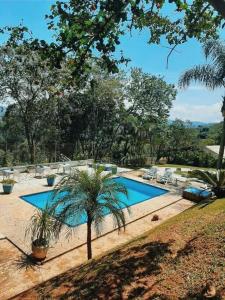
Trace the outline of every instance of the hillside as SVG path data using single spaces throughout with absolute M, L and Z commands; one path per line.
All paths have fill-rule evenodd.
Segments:
M 201 295 L 207 281 L 212 281 L 217 290 L 217 296 L 213 299 L 225 299 L 225 199 L 209 203 L 202 203 L 171 219 L 155 229 L 144 234 L 123 247 L 117 249 L 78 268 L 73 269 L 30 290 L 15 298 L 19 300 L 30 299 L 83 299 L 87 300 L 102 299 L 156 299 L 160 300 L 177 299 L 203 299 Z

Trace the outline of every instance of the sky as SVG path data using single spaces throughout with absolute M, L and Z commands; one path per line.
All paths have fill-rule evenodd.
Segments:
M 132 67 L 138 67 L 142 68 L 144 72 L 163 76 L 166 81 L 177 85 L 179 77 L 184 71 L 194 66 L 205 62 L 200 43 L 194 40 L 189 41 L 185 44 L 178 47 L 176 52 L 170 57 L 168 69 L 166 66 L 166 58 L 169 51 L 165 44 L 157 45 L 149 45 L 147 42 L 149 35 L 147 30 L 140 32 L 134 32 L 131 37 L 129 34 L 122 38 L 120 47 L 123 51 L 125 56 L 132 60 L 128 65 L 128 69 Z M 170 114 L 171 119 L 179 118 L 185 121 L 186 120 L 206 122 L 218 122 L 222 120 L 220 109 L 222 101 L 222 97 L 225 93 L 221 88 L 213 91 L 207 90 L 205 87 L 198 84 L 194 84 L 184 90 L 178 90 L 177 97 L 173 104 Z M 52 33 L 47 29 L 47 25 L 44 16 L 49 13 L 51 4 L 55 2 L 54 0 L 0 0 L 0 27 L 7 26 L 17 25 L 22 21 L 24 25 L 29 27 L 32 31 L 35 37 L 43 39 L 50 40 Z

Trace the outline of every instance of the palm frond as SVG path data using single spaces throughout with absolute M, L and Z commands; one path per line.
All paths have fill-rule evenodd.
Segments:
M 193 176 L 203 180 L 205 182 L 213 186 L 216 186 L 217 185 L 217 181 L 216 174 L 211 173 L 207 171 L 195 170 L 194 169 L 191 173 L 191 176 Z
M 206 58 L 210 58 L 212 61 L 212 62 L 215 67 L 220 68 L 225 66 L 225 44 L 218 40 L 208 40 L 210 41 L 206 41 L 203 47 L 204 53 Z
M 199 82 L 203 84 L 207 87 L 211 89 L 213 89 L 221 85 L 221 81 L 218 77 L 216 71 L 214 67 L 208 64 L 206 65 L 202 65 L 196 66 L 182 74 L 179 80 L 178 84 L 180 88 L 184 88 L 188 87 L 191 83 L 192 81 L 197 82 Z
M 52 210 L 56 216 L 56 224 L 57 230 L 61 230 L 65 222 L 79 223 L 80 220 L 86 216 L 90 215 L 92 222 L 98 236 L 102 232 L 103 224 L 106 214 L 112 214 L 113 218 L 114 224 L 118 229 L 125 228 L 125 217 L 123 209 L 126 209 L 130 213 L 129 209 L 121 197 L 122 195 L 127 196 L 127 190 L 123 185 L 113 181 L 110 175 L 103 175 L 101 170 L 99 169 L 92 173 L 81 171 L 71 175 L 72 176 L 64 176 L 57 186 L 52 198 L 50 202 Z

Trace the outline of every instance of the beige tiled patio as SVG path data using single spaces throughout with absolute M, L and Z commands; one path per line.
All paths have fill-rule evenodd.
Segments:
M 34 212 L 35 208 L 31 205 L 20 198 L 21 195 L 29 194 L 49 190 L 50 188 L 46 186 L 46 178 L 40 179 L 30 178 L 15 185 L 13 193 L 9 195 L 0 195 L 0 226 L 1 230 L 0 239 L 0 299 L 7 299 L 37 284 L 61 273 L 86 261 L 86 246 L 85 242 L 86 236 L 86 224 L 78 226 L 70 240 L 66 239 L 63 232 L 58 242 L 49 251 L 47 260 L 40 266 L 36 266 L 28 267 L 26 257 L 23 253 L 30 253 L 30 240 L 24 238 L 24 233 L 30 218 Z M 182 199 L 180 195 L 175 191 L 170 191 L 169 193 L 153 199 L 131 206 L 131 215 L 127 215 L 127 226 L 126 231 L 119 234 L 114 230 L 111 217 L 106 215 L 103 236 L 94 240 L 93 243 L 93 252 L 94 256 L 102 255 L 105 252 L 126 242 L 159 224 L 169 218 L 179 213 L 192 206 L 192 202 Z M 156 210 L 161 220 L 155 222 L 151 221 L 152 215 Z M 124 176 L 143 181 L 132 172 L 123 174 Z

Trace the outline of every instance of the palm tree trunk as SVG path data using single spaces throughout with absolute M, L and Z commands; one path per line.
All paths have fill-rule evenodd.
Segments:
M 88 260 L 92 258 L 92 251 L 91 238 L 92 234 L 91 229 L 92 222 L 89 214 L 88 213 L 87 222 L 87 256 Z
M 224 116 L 223 123 L 223 127 L 221 139 L 219 152 L 217 164 L 217 170 L 221 170 L 222 169 L 223 159 L 224 154 L 225 140 L 225 118 Z

